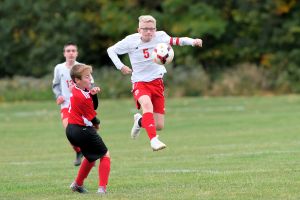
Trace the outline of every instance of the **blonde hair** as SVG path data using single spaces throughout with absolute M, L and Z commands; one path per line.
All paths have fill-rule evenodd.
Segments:
M 70 75 L 74 83 L 76 83 L 75 78 L 81 79 L 82 77 L 83 72 L 87 70 L 91 73 L 92 73 L 92 66 L 83 64 L 77 64 L 73 66 L 70 72 Z
M 140 27 L 140 23 L 145 22 L 150 22 L 154 23 L 155 27 L 156 25 L 156 20 L 153 16 L 149 15 L 142 15 L 138 18 L 139 20 L 139 25 Z

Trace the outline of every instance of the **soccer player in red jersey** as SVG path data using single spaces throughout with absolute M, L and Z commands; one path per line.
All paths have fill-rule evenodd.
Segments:
M 159 140 L 156 133 L 156 130 L 160 130 L 164 128 L 165 103 L 163 77 L 166 72 L 166 68 L 162 65 L 157 64 L 152 60 L 151 55 L 157 44 L 162 43 L 166 43 L 172 45 L 177 45 L 181 46 L 185 45 L 202 47 L 202 40 L 198 38 L 194 39 L 186 37 L 170 37 L 165 31 L 156 31 L 156 19 L 149 15 L 144 15 L 139 17 L 139 22 L 138 33 L 131 34 L 107 49 L 108 54 L 116 67 L 118 69 L 124 74 L 131 74 L 132 88 L 132 93 L 136 102 L 137 109 L 142 109 L 142 115 L 138 113 L 134 115 L 134 123 L 131 132 L 131 136 L 134 140 L 140 133 L 140 129 L 144 128 L 146 131 L 150 140 L 151 148 L 155 151 L 166 148 L 166 145 Z M 122 54 L 128 54 L 131 64 L 132 69 L 122 63 L 118 56 Z
M 61 113 L 61 118 L 63 126 L 66 129 L 68 122 L 68 115 L 69 117 L 68 109 L 70 101 L 71 91 L 74 86 L 74 84 L 70 76 L 70 71 L 72 67 L 76 64 L 80 64 L 76 61 L 78 54 L 77 45 L 73 43 L 68 43 L 64 45 L 63 54 L 65 58 L 65 62 L 56 65 L 54 71 L 54 76 L 52 86 L 53 93 L 54 93 L 56 97 L 56 101 L 57 105 L 60 105 Z M 73 148 L 76 153 L 76 157 L 74 161 L 74 165 L 78 167 L 81 163 L 82 155 L 80 148 L 78 147 L 73 146 Z
M 91 79 L 92 67 L 84 64 L 77 64 L 72 67 L 70 74 L 75 85 L 72 91 L 72 95 L 70 99 L 69 114 L 68 124 L 66 130 L 67 137 L 71 144 L 80 147 L 82 153 L 84 157 L 75 180 L 70 186 L 72 191 L 82 193 L 86 193 L 87 191 L 83 185 L 85 179 L 94 165 L 96 160 L 101 159 L 98 167 L 99 181 L 98 194 L 105 194 L 110 171 L 110 156 L 107 148 L 102 139 L 97 132 L 99 128 L 100 120 L 95 116 L 97 115 L 96 110 L 98 106 L 98 100 L 97 95 L 100 91 L 100 87 L 93 87 L 91 90 Z

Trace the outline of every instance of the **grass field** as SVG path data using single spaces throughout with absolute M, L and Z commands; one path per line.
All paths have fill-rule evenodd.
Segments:
M 198 199 L 242 199 L 300 199 L 300 96 L 280 96 L 282 97 L 197 98 L 167 99 L 166 129 L 159 133 L 161 140 L 167 144 L 167 149 L 157 152 L 152 152 L 144 130 L 138 140 L 131 140 L 129 134 L 132 123 L 132 116 L 136 111 L 132 100 L 102 100 L 99 112 L 102 124 L 101 134 L 110 150 L 112 162 L 108 194 L 102 199 L 146 199 L 185 199 L 189 200 Z M 97 174 L 96 169 L 92 170 L 85 184 L 90 193 L 86 195 L 70 192 L 69 187 L 79 169 L 71 165 L 75 156 L 65 136 L 59 117 L 59 111 L 54 102 L 17 102 L 19 103 L 0 103 L 0 200 L 37 200 L 96 199 L 101 197 L 96 195 L 97 185 Z

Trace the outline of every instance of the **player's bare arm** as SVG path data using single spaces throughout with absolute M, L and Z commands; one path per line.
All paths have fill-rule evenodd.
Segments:
M 127 75 L 127 74 L 131 74 L 132 73 L 132 69 L 127 66 L 124 65 L 121 69 L 122 74 Z

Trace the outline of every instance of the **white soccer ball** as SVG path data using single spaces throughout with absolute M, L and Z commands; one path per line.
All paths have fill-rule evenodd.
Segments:
M 152 57 L 154 62 L 161 65 L 167 64 L 171 63 L 174 57 L 174 52 L 172 48 L 169 44 L 165 43 L 159 43 L 154 49 L 152 53 Z

